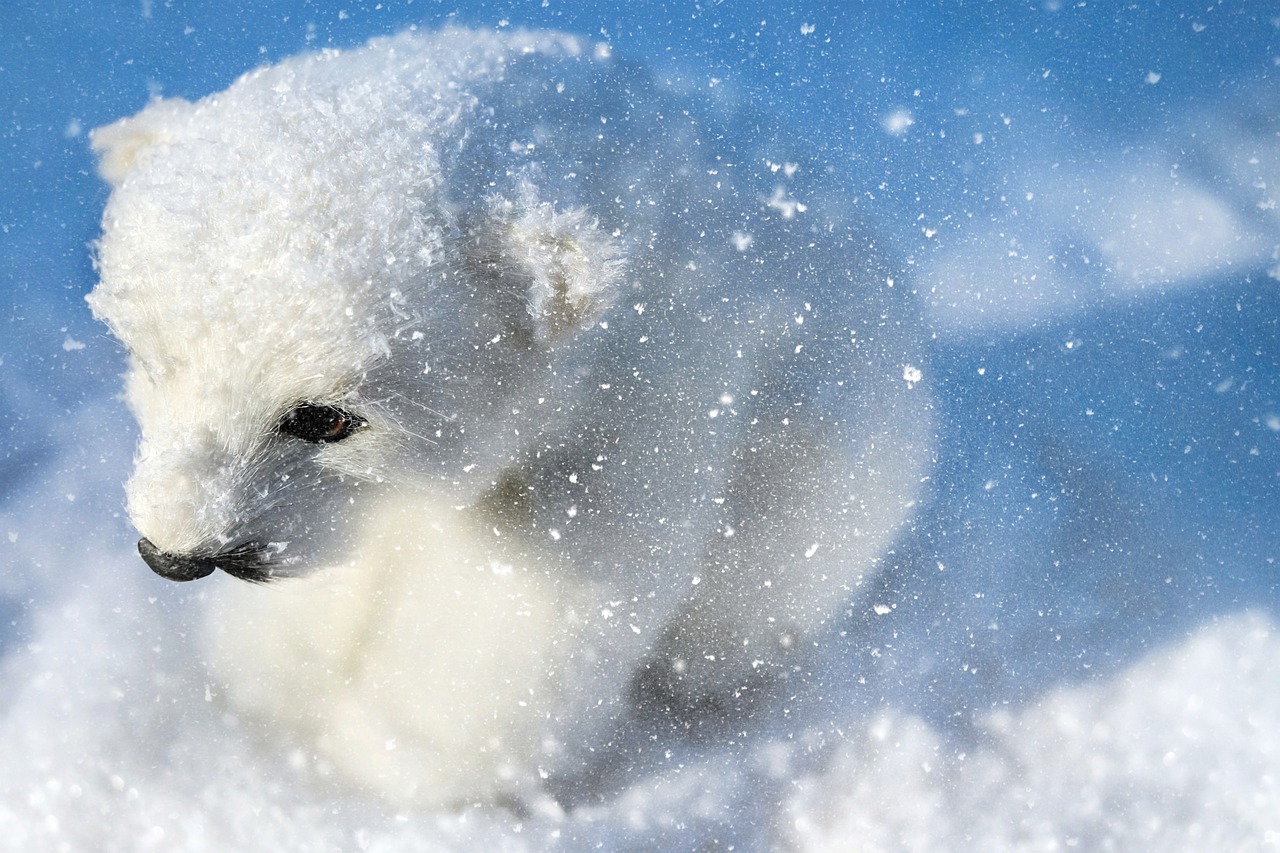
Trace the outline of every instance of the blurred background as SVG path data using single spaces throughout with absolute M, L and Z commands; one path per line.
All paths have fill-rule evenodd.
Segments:
M 19 0 L 0 14 L 0 740 L 0 829 L 35 849 L 218 849 L 260 843 L 298 849 L 588 849 L 1059 849 L 1256 849 L 1280 844 L 1280 566 L 1280 9 L 1262 2 L 734 3 L 473 2 L 460 7 L 425 0 L 234 2 Z M 670 84 L 774 122 L 779 140 L 799 139 L 826 169 L 803 185 L 852 207 L 892 250 L 934 333 L 932 374 L 941 432 L 937 467 L 915 524 L 894 554 L 873 612 L 848 614 L 826 671 L 812 673 L 801 736 L 782 726 L 739 744 L 683 745 L 674 764 L 647 768 L 601 807 L 571 814 L 460 819 L 388 814 L 302 773 L 301 758 L 264 753 L 255 733 L 211 703 L 196 640 L 200 591 L 154 579 L 136 557 L 121 495 L 136 433 L 118 395 L 124 356 L 82 301 L 95 282 L 91 248 L 106 195 L 88 146 L 88 130 L 139 110 L 153 96 L 198 98 L 224 88 L 245 71 L 304 50 L 358 45 L 372 36 L 444 24 L 565 29 L 608 44 Z

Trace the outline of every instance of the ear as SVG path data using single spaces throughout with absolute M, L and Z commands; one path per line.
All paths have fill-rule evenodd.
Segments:
M 174 139 L 177 120 L 191 108 L 191 103 L 179 98 L 154 100 L 136 115 L 93 130 L 90 135 L 91 147 L 99 156 L 98 172 L 114 188 L 120 184 L 137 163 L 141 154 L 147 149 L 169 143 Z
M 514 273 L 513 279 L 526 285 L 525 297 L 534 338 L 539 344 L 552 345 L 593 324 L 614 301 L 624 266 L 614 238 L 603 231 L 584 209 L 576 208 L 559 213 L 548 203 L 515 204 L 498 199 L 490 207 L 490 226 L 495 229 L 497 263 Z

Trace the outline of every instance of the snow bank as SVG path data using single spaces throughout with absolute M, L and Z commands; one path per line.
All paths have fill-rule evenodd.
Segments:
M 984 850 L 1250 850 L 1280 843 L 1280 742 L 1273 736 L 1280 721 L 1280 697 L 1273 686 L 1280 675 L 1280 636 L 1268 615 L 1245 612 L 1207 626 L 1169 648 L 1153 653 L 1118 675 L 1096 684 L 1051 690 L 1027 708 L 987 713 L 963 741 L 943 735 L 919 718 L 895 709 L 847 732 L 822 773 L 799 782 L 789 807 L 801 848 L 814 851 L 979 849 Z

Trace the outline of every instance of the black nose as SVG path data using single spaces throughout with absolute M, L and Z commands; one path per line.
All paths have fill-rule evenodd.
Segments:
M 162 551 L 145 538 L 141 538 L 138 544 L 139 553 L 150 568 L 160 576 L 173 581 L 188 581 L 200 579 L 212 573 L 216 567 L 215 559 L 208 557 L 176 555 Z

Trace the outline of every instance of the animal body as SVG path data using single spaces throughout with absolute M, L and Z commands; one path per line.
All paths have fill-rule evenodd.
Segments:
M 130 351 L 126 396 L 142 430 L 127 501 L 146 563 L 174 581 L 223 574 L 209 619 L 210 652 L 230 705 L 304 741 L 347 778 L 395 802 L 446 804 L 513 797 L 579 771 L 644 695 L 680 713 L 718 713 L 778 677 L 832 616 L 857 605 L 910 512 L 931 459 L 931 421 L 920 322 L 868 238 L 834 214 L 791 197 L 787 167 L 727 143 L 703 101 L 588 43 L 559 33 L 452 30 L 375 40 L 363 48 L 305 55 L 247 74 L 225 91 L 195 102 L 164 99 L 92 136 L 111 190 L 97 252 L 101 280 L 89 303 Z

